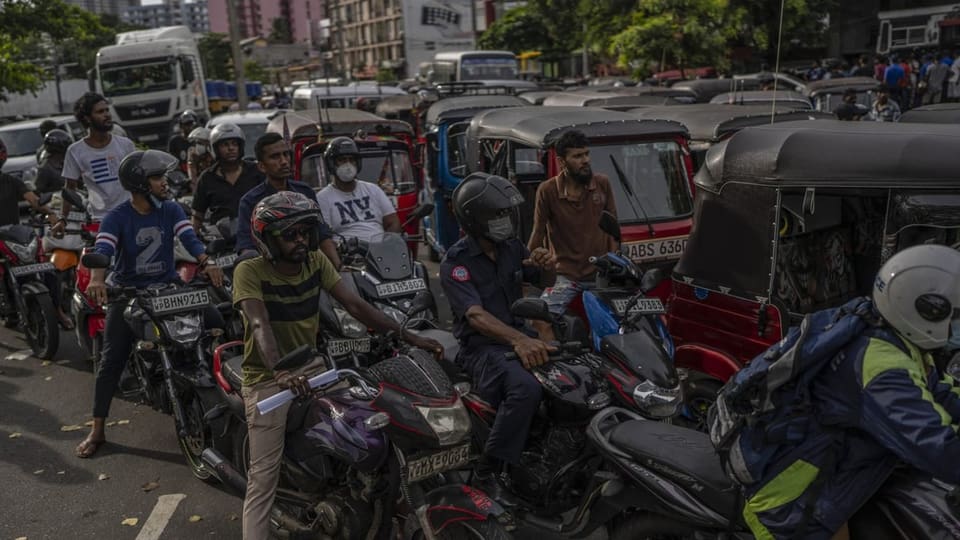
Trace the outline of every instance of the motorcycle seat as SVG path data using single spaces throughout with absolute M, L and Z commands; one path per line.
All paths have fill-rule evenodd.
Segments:
M 719 458 L 707 434 L 673 425 L 645 420 L 634 420 L 619 424 L 611 430 L 609 437 L 611 443 L 637 460 L 641 465 L 674 482 L 722 516 L 729 516 L 736 501 L 737 488 L 724 472 Z
M 242 370 L 243 355 L 237 355 L 232 357 L 224 363 L 222 364 L 221 371 L 224 376 L 233 389 L 239 391 L 242 386 L 243 377 Z
M 5 241 L 9 241 L 17 244 L 26 245 L 32 241 L 36 234 L 33 228 L 29 226 L 16 224 L 10 225 L 0 226 L 0 240 Z

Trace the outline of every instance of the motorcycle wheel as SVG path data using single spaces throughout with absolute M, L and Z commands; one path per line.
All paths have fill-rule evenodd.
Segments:
M 59 327 L 55 309 L 49 296 L 45 295 L 31 295 L 24 299 L 26 311 L 25 315 L 24 328 L 27 340 L 35 356 L 41 359 L 48 360 L 52 358 L 59 346 Z
M 195 394 L 189 393 L 181 397 L 183 405 L 184 419 L 187 424 L 183 430 L 189 434 L 185 437 L 178 436 L 179 447 L 193 475 L 204 482 L 211 482 L 215 479 L 209 470 L 204 465 L 201 458 L 201 454 L 205 448 L 212 446 L 213 437 L 203 420 L 205 411 L 201 401 Z
M 484 540 L 510 540 L 514 537 L 495 518 L 491 517 L 483 521 L 461 521 L 450 525 L 434 537 L 439 540 L 467 540 L 471 539 Z
M 232 463 L 241 474 L 246 477 L 250 462 L 250 458 L 247 427 L 243 423 L 236 432 L 231 437 L 233 446 L 232 451 Z
M 717 395 L 723 386 L 721 382 L 707 375 L 691 373 L 684 389 L 684 409 L 682 414 L 677 417 L 675 424 L 702 432 L 707 432 L 709 428 L 707 421 L 707 414 L 709 409 L 716 400 Z
M 696 533 L 695 529 L 683 523 L 658 515 L 646 513 L 638 513 L 629 516 L 615 525 L 610 535 L 610 540 L 640 540 L 651 539 L 662 540 L 686 538 Z

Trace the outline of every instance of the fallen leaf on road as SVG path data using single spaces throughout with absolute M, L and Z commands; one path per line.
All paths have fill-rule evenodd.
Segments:
M 41 469 L 33 471 L 33 474 L 36 475 L 42 474 L 44 471 L 44 469 Z
M 70 363 L 72 361 L 65 359 L 64 360 L 60 360 L 55 362 L 56 364 L 61 365 L 65 365 Z
M 94 422 L 93 420 L 86 421 L 83 425 L 88 427 L 93 426 Z
M 84 426 L 80 425 L 65 425 L 60 427 L 60 431 L 65 432 L 69 432 L 82 430 Z
M 149 492 L 159 487 L 159 483 L 155 481 L 151 481 L 146 483 L 141 486 L 141 489 L 145 492 Z
M 11 361 L 22 361 L 30 357 L 32 350 L 23 350 L 11 354 L 6 357 L 6 360 Z
M 98 480 L 101 481 L 105 480 L 110 479 L 110 476 L 108 474 L 104 473 L 100 473 L 98 477 Z
M 25 536 L 20 536 L 22 537 L 18 537 L 14 540 L 27 540 L 29 539 Z
M 139 521 L 138 518 L 127 518 L 122 521 L 121 524 L 126 526 L 130 526 L 132 527 L 137 525 Z
M 41 363 L 42 366 L 46 367 L 51 365 L 51 361 L 47 360 L 43 360 Z
M 106 423 L 107 428 L 108 427 L 111 427 L 116 425 L 116 422 L 114 421 L 110 421 Z
M 65 473 L 65 471 L 61 470 L 62 471 L 57 471 L 56 475 L 64 475 Z
M 239 518 L 238 514 L 232 513 L 230 515 L 229 513 L 228 520 L 231 521 L 237 521 Z
M 202 521 L 202 517 L 198 515 L 193 515 L 188 518 L 188 522 L 195 523 L 201 521 Z
M 13 439 L 19 438 L 23 435 L 19 432 L 15 432 L 10 434 L 9 434 L 8 438 Z
M 52 376 L 48 376 L 43 379 L 46 381 L 50 381 L 54 378 Z
M 115 423 L 118 425 L 126 425 L 130 423 L 130 420 L 125 419 L 123 420 L 119 420 Z

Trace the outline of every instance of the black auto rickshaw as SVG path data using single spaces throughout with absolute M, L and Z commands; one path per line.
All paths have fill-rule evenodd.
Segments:
M 921 106 L 908 110 L 901 115 L 899 122 L 904 123 L 952 124 L 960 124 L 960 103 L 942 103 Z
M 718 94 L 709 101 L 713 104 L 748 105 L 760 105 L 786 107 L 797 109 L 812 109 L 812 105 L 809 99 L 797 92 L 785 90 L 755 90 Z
M 742 79 L 724 78 L 722 79 L 705 79 L 687 80 L 674 83 L 670 88 L 687 90 L 694 94 L 696 103 L 708 103 L 712 98 L 718 94 L 743 91 L 758 90 L 762 87 L 763 83 L 760 79 Z
M 876 91 L 880 85 L 878 81 L 870 77 L 848 77 L 815 81 L 807 84 L 804 93 L 810 100 L 813 106 L 814 110 L 832 113 L 842 101 L 843 95 L 848 90 L 856 91 L 856 104 L 864 106 L 868 109 L 872 106 L 876 96 Z
M 399 120 L 407 123 L 415 127 L 419 125 L 419 119 L 416 113 L 419 97 L 413 93 L 406 95 L 402 95 L 388 96 L 379 101 L 376 107 L 376 115 L 388 119 Z
M 690 370 L 691 378 L 716 389 L 746 363 L 780 339 L 809 312 L 840 305 L 854 297 L 871 294 L 875 276 L 883 262 L 896 251 L 912 245 L 931 242 L 957 246 L 960 241 L 960 176 L 941 159 L 960 148 L 960 126 L 819 120 L 749 127 L 712 147 L 695 179 L 697 188 L 694 222 L 687 247 L 674 269 L 672 295 L 668 303 L 668 326 L 676 345 L 676 366 Z M 693 406 L 702 413 L 709 404 L 705 401 Z
M 638 107 L 655 106 L 680 105 L 684 103 L 676 98 L 660 94 L 645 94 L 610 92 L 595 92 L 588 90 L 584 90 L 576 92 L 562 92 L 546 97 L 541 104 L 546 107 L 563 106 L 580 106 L 597 107 L 612 110 L 624 111 Z

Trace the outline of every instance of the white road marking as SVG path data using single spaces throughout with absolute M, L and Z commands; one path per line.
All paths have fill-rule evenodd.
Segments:
M 157 503 L 147 520 L 141 529 L 135 540 L 158 540 L 166 527 L 179 504 L 187 496 L 184 494 L 170 494 L 159 496 Z

